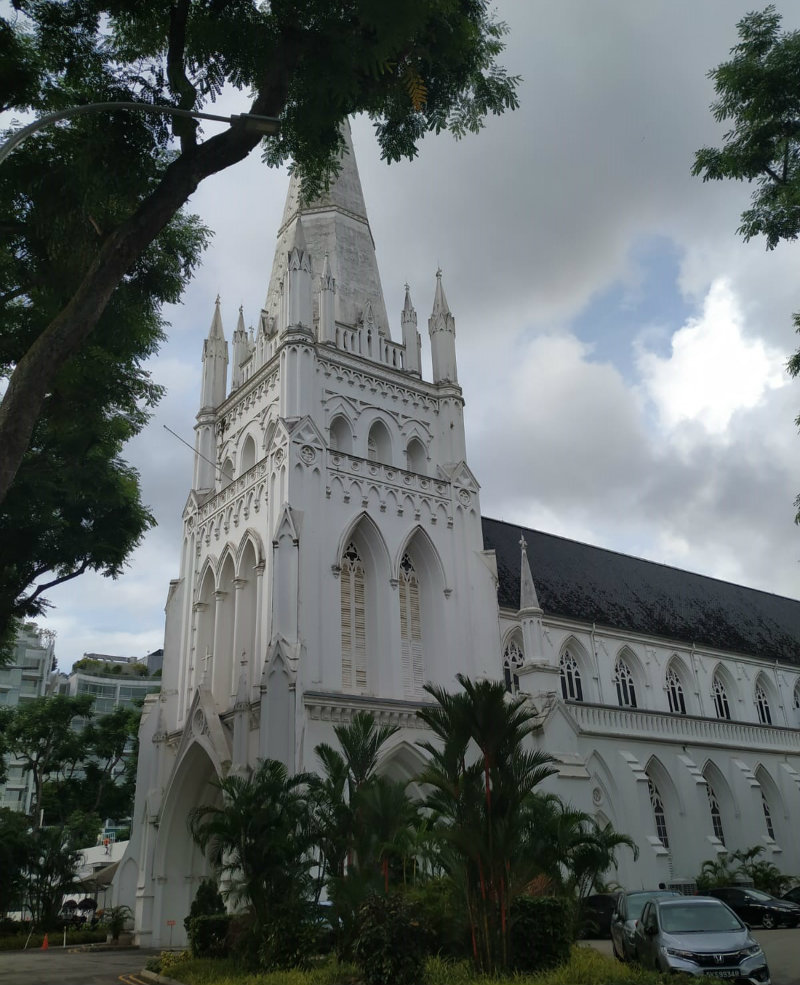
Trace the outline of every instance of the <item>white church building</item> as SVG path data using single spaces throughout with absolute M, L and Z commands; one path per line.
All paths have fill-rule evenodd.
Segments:
M 204 347 L 193 482 L 184 511 L 180 570 L 167 595 L 162 691 L 144 703 L 133 834 L 116 879 L 115 900 L 133 907 L 138 943 L 155 947 L 184 940 L 183 919 L 207 866 L 187 831 L 187 811 L 218 796 L 213 780 L 273 756 L 296 770 L 315 770 L 315 745 L 335 741 L 332 728 L 362 709 L 399 728 L 381 768 L 395 777 L 413 779 L 423 762 L 416 742 L 425 736 L 415 716 L 428 680 L 455 690 L 455 674 L 505 679 L 508 689 L 528 694 L 543 727 L 532 741 L 555 757 L 558 769 L 547 788 L 637 840 L 640 858 L 623 849 L 615 880 L 631 888 L 692 882 L 703 861 L 734 849 L 763 845 L 766 858 L 788 873 L 800 873 L 800 603 L 482 517 L 478 482 L 467 463 L 462 391 L 457 379 L 455 325 L 438 272 L 428 326 L 433 379 L 422 379 L 418 320 L 409 289 L 393 339 L 352 146 L 329 193 L 305 206 L 291 181 L 264 307 L 250 332 L 241 311 L 229 347 L 218 300 Z

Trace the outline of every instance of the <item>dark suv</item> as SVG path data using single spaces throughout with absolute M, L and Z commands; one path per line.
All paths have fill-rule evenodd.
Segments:
M 706 891 L 704 895 L 714 897 L 723 901 L 743 920 L 750 925 L 761 924 L 766 930 L 781 925 L 796 927 L 800 922 L 800 906 L 787 900 L 779 899 L 759 890 L 739 887 L 721 887 Z

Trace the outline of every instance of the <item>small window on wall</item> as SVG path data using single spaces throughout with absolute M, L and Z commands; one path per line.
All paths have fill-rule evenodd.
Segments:
M 772 724 L 771 712 L 766 692 L 762 686 L 758 684 L 755 689 L 756 704 L 760 723 L 770 725 Z
M 669 707 L 671 713 L 685 715 L 686 709 L 685 698 L 682 684 L 674 668 L 670 668 L 667 673 L 666 682 Z
M 567 649 L 560 659 L 560 681 L 563 700 L 582 702 L 583 697 L 581 677 L 579 668 L 574 656 Z
M 637 708 L 637 703 L 633 676 L 627 664 L 623 659 L 619 659 L 616 665 L 613 680 L 616 687 L 617 696 L 619 705 L 623 707 Z
M 794 687 L 793 698 L 793 705 L 794 709 L 800 710 L 800 682 Z
M 503 665 L 505 685 L 506 691 L 516 695 L 519 691 L 519 682 L 518 671 L 523 666 L 524 660 L 524 655 L 520 647 L 515 640 L 513 640 L 508 643 L 504 652 Z
M 715 676 L 712 683 L 712 696 L 717 717 L 720 719 L 731 720 L 731 715 L 727 694 L 724 685 L 718 676 Z

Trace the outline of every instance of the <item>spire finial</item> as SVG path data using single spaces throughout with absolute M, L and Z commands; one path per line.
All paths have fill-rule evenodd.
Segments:
M 533 609 L 540 609 L 539 603 L 532 575 L 529 561 L 527 557 L 527 542 L 521 533 L 519 544 L 521 551 L 520 596 L 520 610 Z
M 526 553 L 527 543 L 524 537 L 524 535 L 523 534 L 520 538 L 519 544 L 521 548 L 522 553 Z
M 216 307 L 220 305 L 220 296 L 219 291 L 216 296 L 215 303 Z

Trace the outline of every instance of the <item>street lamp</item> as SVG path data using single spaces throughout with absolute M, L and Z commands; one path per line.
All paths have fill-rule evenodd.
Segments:
M 156 114 L 160 114 L 197 119 L 204 119 L 226 123 L 233 128 L 263 135 L 273 135 L 279 131 L 280 122 L 278 118 L 246 113 L 224 116 L 160 105 L 155 105 L 131 101 L 118 101 L 85 104 L 45 115 L 14 133 L 0 148 L 0 164 L 28 136 L 43 127 L 63 119 L 96 111 L 127 109 Z

